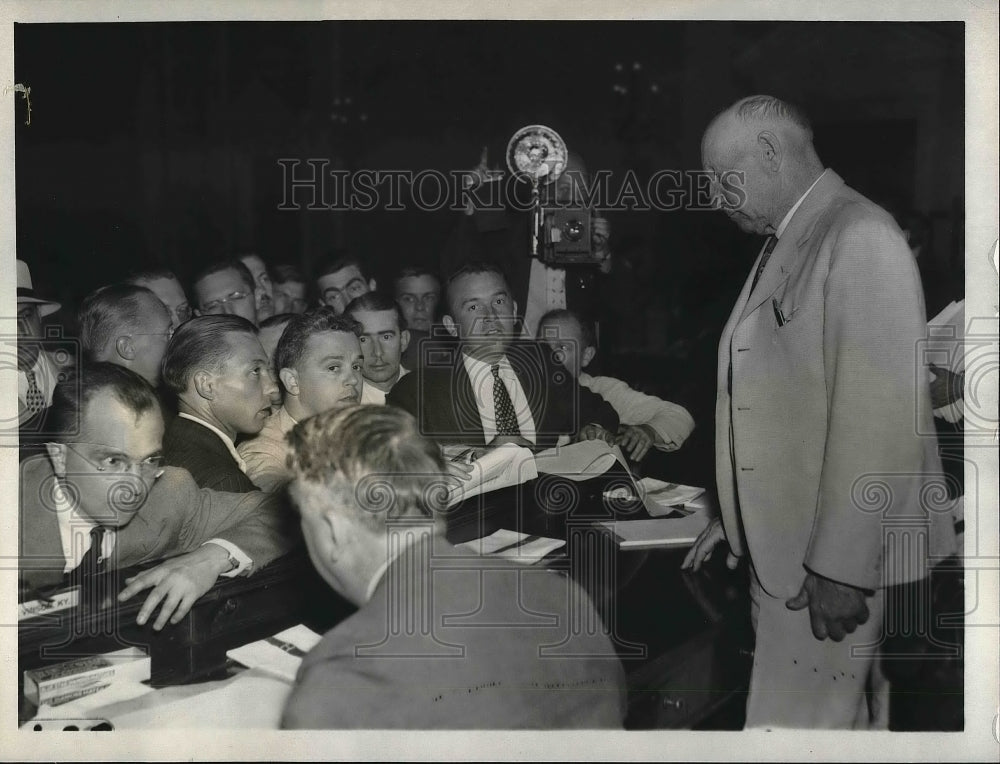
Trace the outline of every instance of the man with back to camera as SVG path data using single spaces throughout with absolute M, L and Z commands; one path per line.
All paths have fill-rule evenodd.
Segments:
M 261 256 L 255 253 L 246 253 L 238 256 L 239 261 L 243 263 L 250 273 L 253 280 L 255 301 L 255 309 L 258 323 L 275 315 L 273 284 L 266 265 Z
M 470 263 L 452 275 L 446 286 L 446 313 L 443 318 L 444 327 L 459 341 L 442 348 L 436 363 L 404 377 L 390 390 L 385 402 L 401 407 L 417 417 L 423 434 L 441 442 L 479 447 L 512 443 L 537 448 L 555 445 L 563 435 L 573 440 L 600 438 L 610 441 L 618 427 L 618 418 L 609 404 L 588 390 L 580 388 L 573 379 L 553 363 L 550 353 L 532 340 L 517 339 L 515 328 L 517 309 L 502 271 L 489 263 Z
M 162 603 L 154 628 L 178 622 L 200 596 L 211 588 L 219 576 L 230 577 L 254 572 L 290 549 L 287 510 L 274 499 L 260 492 L 244 495 L 199 489 L 187 472 L 162 465 L 163 420 L 156 391 L 138 375 L 115 364 L 101 363 L 86 366 L 55 389 L 47 453 L 24 461 L 20 472 L 19 577 L 24 597 L 35 597 L 38 590 L 64 585 L 75 576 L 128 567 L 165 558 L 172 558 L 128 580 L 118 599 L 123 601 L 148 588 L 152 588 L 138 615 L 137 622 L 144 625 Z
M 193 292 L 200 315 L 238 315 L 257 326 L 258 320 L 256 308 L 256 286 L 252 275 L 247 267 L 238 259 L 215 261 L 199 272 L 193 280 Z
M 363 376 L 364 380 L 361 396 L 361 403 L 384 405 L 388 391 L 404 376 L 410 371 L 401 365 L 402 354 L 409 345 L 410 336 L 399 305 L 389 296 L 376 292 L 370 292 L 353 300 L 346 308 L 345 314 L 359 323 L 361 329 L 359 337 L 364 358 Z
M 134 272 L 126 279 L 127 283 L 146 288 L 153 292 L 156 296 L 167 309 L 171 319 L 171 327 L 175 329 L 194 315 L 188 299 L 180 282 L 171 270 L 154 268 Z
M 331 307 L 338 315 L 343 313 L 348 303 L 360 296 L 376 289 L 376 282 L 366 274 L 364 265 L 360 259 L 347 256 L 332 260 L 325 268 L 321 269 L 316 279 L 317 288 L 321 304 Z
M 683 565 L 697 569 L 721 540 L 729 543 L 731 568 L 742 555 L 750 557 L 752 612 L 757 639 L 746 716 L 746 726 L 864 728 L 885 726 L 884 683 L 872 652 L 882 633 L 885 588 L 926 575 L 926 561 L 951 553 L 955 539 L 946 514 L 928 511 L 922 497 L 942 471 L 933 438 L 920 438 L 914 416 L 933 433 L 927 380 L 917 375 L 916 350 L 924 333 L 924 309 L 917 269 L 903 236 L 891 217 L 822 165 L 814 149 L 810 124 L 799 110 L 771 96 L 752 96 L 739 101 L 712 120 L 702 140 L 702 165 L 713 174 L 725 213 L 744 231 L 768 237 L 721 336 L 717 381 L 716 460 L 721 519 L 712 522 L 690 551 Z M 893 544 L 892 523 L 899 516 L 913 519 L 927 535 L 924 551 Z M 888 496 L 885 508 L 865 505 L 871 486 L 882 483 Z
M 200 487 L 237 492 L 256 490 L 256 486 L 245 473 L 245 466 L 235 447 L 235 439 L 241 435 L 253 435 L 260 432 L 270 415 L 271 398 L 277 390 L 255 326 L 239 316 L 211 315 L 194 318 L 178 329 L 167 350 L 163 365 L 164 384 L 177 397 L 178 415 L 171 423 L 164 438 L 164 451 L 167 463 L 188 470 Z
M 420 434 L 414 418 L 396 407 L 367 405 L 331 410 L 300 423 L 291 434 L 294 480 L 289 491 L 299 508 L 303 533 L 314 567 L 331 587 L 358 606 L 358 611 L 328 632 L 303 660 L 280 723 L 284 729 L 485 729 L 621 728 L 625 712 L 625 679 L 621 664 L 603 628 L 575 636 L 571 654 L 552 649 L 567 640 L 572 602 L 580 604 L 585 622 L 600 622 L 589 597 L 569 576 L 464 554 L 444 540 L 439 521 L 445 468 L 439 448 Z M 400 636 L 396 621 L 407 613 L 419 620 L 413 634 L 404 635 L 405 644 L 393 645 L 393 635 Z M 391 501 L 379 504 L 379 492 L 368 489 L 391 475 Z
M 292 318 L 281 338 L 275 352 L 274 365 L 284 391 L 283 405 L 268 419 L 260 433 L 243 441 L 236 450 L 245 462 L 247 476 L 264 491 L 275 491 L 289 481 L 292 475 L 287 463 L 289 451 L 286 436 L 298 422 L 329 409 L 358 402 L 363 384 L 362 371 L 364 361 L 358 336 L 359 328 L 354 320 L 345 315 L 339 317 L 331 308 L 321 307 Z
M 173 333 L 173 323 L 167 309 L 151 290 L 129 284 L 104 286 L 84 298 L 77 314 L 81 345 L 86 356 L 92 362 L 109 362 L 133 370 L 155 387 L 160 384 L 161 364 L 169 341 Z
M 437 275 L 427 268 L 416 266 L 404 266 L 397 274 L 393 282 L 395 299 L 401 309 L 404 322 L 410 334 L 410 341 L 402 354 L 402 363 L 404 367 L 411 370 L 416 369 L 421 364 L 420 353 L 420 341 L 425 338 L 431 336 L 432 328 L 437 317 L 437 310 L 441 295 L 441 285 Z

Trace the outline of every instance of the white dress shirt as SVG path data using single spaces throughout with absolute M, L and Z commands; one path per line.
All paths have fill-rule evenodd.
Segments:
M 65 560 L 64 573 L 69 573 L 79 566 L 92 544 L 91 531 L 96 527 L 95 523 L 78 510 L 76 506 L 70 503 L 66 491 L 61 489 L 61 485 L 57 482 L 54 486 L 52 495 L 56 512 L 63 554 Z M 250 568 L 252 561 L 239 547 L 224 539 L 212 538 L 201 545 L 214 544 L 222 547 L 239 562 L 237 567 L 220 575 L 234 578 Z M 110 557 L 114 550 L 117 538 L 116 532 L 113 528 L 105 527 L 102 543 L 102 548 L 98 556 L 98 562 L 102 562 Z
M 240 470 L 246 474 L 246 466 L 245 462 L 238 452 L 234 442 L 227 434 L 205 421 L 193 415 L 182 412 L 178 416 L 197 423 L 214 432 L 223 442 L 237 464 Z
M 44 397 L 46 408 L 52 404 L 53 392 L 58 380 L 57 370 L 44 351 L 40 351 L 34 365 L 31 370 L 34 374 L 37 387 Z M 26 373 L 19 368 L 17 373 L 18 395 L 19 402 L 24 407 L 29 387 Z
M 471 383 L 485 436 L 485 443 L 489 443 L 497 435 L 494 398 L 494 379 L 491 369 L 492 364 L 480 360 L 463 353 L 463 361 Z M 519 379 L 505 355 L 499 362 L 499 377 L 506 387 L 516 415 L 521 436 L 532 443 L 536 443 L 536 427 L 527 398 Z
M 387 392 L 382 391 L 374 385 L 365 380 L 363 384 L 360 399 L 360 404 L 385 405 Z M 399 382 L 399 380 L 410 371 L 406 369 L 401 364 L 398 375 L 393 385 Z

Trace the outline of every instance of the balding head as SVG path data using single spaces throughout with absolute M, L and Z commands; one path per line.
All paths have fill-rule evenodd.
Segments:
M 812 130 L 807 118 L 797 107 L 770 96 L 758 95 L 741 99 L 715 117 L 706 129 L 702 142 L 702 161 L 706 169 L 720 176 L 732 173 L 725 185 L 736 193 L 727 193 L 723 207 L 729 217 L 743 230 L 763 235 L 773 233 L 786 213 L 824 170 L 812 144 Z

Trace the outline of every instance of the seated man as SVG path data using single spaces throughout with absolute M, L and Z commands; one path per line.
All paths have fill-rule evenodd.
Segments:
M 409 371 L 401 365 L 401 357 L 410 342 L 410 335 L 398 304 L 389 296 L 376 292 L 369 292 L 351 301 L 344 313 L 361 325 L 360 339 L 364 360 L 363 376 L 364 383 L 361 395 L 361 403 L 384 405 L 386 393 Z
M 201 595 L 210 589 L 218 577 L 251 574 L 290 549 L 289 513 L 278 500 L 260 492 L 244 495 L 200 490 L 186 471 L 162 466 L 163 420 L 155 391 L 141 377 L 117 365 L 102 363 L 87 367 L 57 386 L 52 408 L 52 430 L 46 453 L 23 462 L 20 475 L 19 577 L 24 597 L 32 598 L 39 589 L 75 582 L 80 576 L 173 557 L 131 579 L 118 598 L 124 601 L 146 588 L 153 588 L 139 613 L 138 624 L 144 624 L 163 601 L 154 629 L 179 621 Z
M 79 337 L 85 357 L 91 362 L 107 362 L 122 366 L 136 372 L 155 387 L 160 383 L 161 363 L 173 331 L 171 318 L 166 308 L 150 289 L 133 285 L 124 284 L 103 287 L 88 295 L 83 301 L 78 312 Z
M 304 536 L 314 567 L 336 591 L 359 606 L 356 613 L 332 629 L 304 658 L 284 711 L 282 727 L 314 729 L 345 728 L 621 728 L 625 711 L 625 676 L 605 630 L 571 635 L 572 650 L 557 651 L 570 633 L 571 608 L 580 605 L 582 622 L 601 624 L 588 595 L 571 578 L 543 570 L 522 570 L 517 563 L 465 556 L 434 531 L 441 507 L 434 505 L 445 468 L 438 448 L 420 434 L 415 419 L 399 409 L 387 406 L 350 406 L 313 417 L 295 428 L 291 436 L 295 477 L 290 491 L 299 508 Z M 390 501 L 384 504 L 365 484 L 371 476 L 392 476 Z M 398 622 L 407 614 L 418 614 L 412 631 Z
M 348 303 L 365 293 L 376 289 L 376 281 L 365 274 L 363 263 L 356 257 L 342 257 L 332 261 L 318 273 L 316 282 L 321 304 L 331 307 L 338 314 L 343 313 Z
M 419 349 L 420 340 L 431 335 L 432 327 L 437 317 L 437 308 L 441 293 L 441 285 L 437 276 L 427 268 L 412 266 L 408 266 L 400 270 L 394 280 L 394 293 L 403 315 L 404 322 L 410 333 L 410 342 L 403 353 L 402 362 L 405 367 L 412 370 L 420 366 Z
M 165 269 L 151 269 L 133 272 L 126 281 L 131 284 L 147 288 L 154 293 L 167 309 L 171 319 L 171 326 L 175 329 L 181 324 L 193 316 L 188 299 L 180 282 L 172 271 Z
M 684 407 L 635 390 L 621 380 L 604 376 L 593 377 L 582 370 L 590 364 L 597 352 L 596 342 L 592 326 L 570 310 L 554 310 L 545 314 L 539 322 L 538 339 L 550 346 L 556 358 L 581 385 L 602 396 L 618 413 L 621 425 L 615 441 L 632 460 L 641 461 L 652 445 L 663 451 L 673 451 L 680 447 L 695 427 L 694 420 Z
M 299 269 L 292 265 L 286 264 L 274 265 L 272 278 L 275 306 L 275 315 L 286 313 L 302 314 L 308 309 L 306 291 L 306 282 Z
M 199 316 L 180 327 L 168 347 L 163 366 L 164 384 L 177 397 L 178 415 L 171 423 L 164 438 L 164 454 L 168 464 L 188 470 L 200 487 L 238 492 L 255 490 L 256 486 L 246 475 L 234 442 L 238 435 L 253 435 L 261 431 L 270 414 L 270 402 L 277 389 L 264 351 L 257 336 L 257 328 L 239 316 Z
M 321 307 L 292 318 L 282 335 L 275 353 L 274 364 L 284 389 L 284 403 L 268 420 L 259 434 L 242 442 L 237 450 L 245 463 L 247 476 L 262 490 L 273 491 L 283 486 L 292 476 L 287 464 L 288 446 L 285 437 L 297 422 L 334 407 L 358 402 L 362 386 L 363 357 L 357 334 L 357 323 L 345 316 L 337 316 L 331 308 Z
M 239 259 L 216 261 L 198 273 L 193 280 L 193 292 L 200 315 L 234 315 L 242 317 L 256 325 L 258 321 L 256 306 L 256 284 L 249 270 Z
M 385 402 L 401 407 L 417 417 L 422 433 L 442 443 L 478 446 L 508 442 L 541 447 L 556 445 L 562 435 L 574 439 L 604 438 L 610 442 L 618 428 L 618 418 L 611 406 L 593 392 L 581 387 L 551 360 L 550 353 L 532 340 L 515 339 L 516 306 L 501 270 L 487 263 L 471 263 L 458 270 L 447 282 L 444 327 L 459 340 L 428 354 L 424 368 L 403 378 L 389 393 Z
M 258 322 L 261 322 L 275 314 L 273 291 L 273 285 L 266 264 L 258 254 L 252 253 L 243 253 L 237 258 L 244 264 L 251 274 L 254 284 L 255 306 Z

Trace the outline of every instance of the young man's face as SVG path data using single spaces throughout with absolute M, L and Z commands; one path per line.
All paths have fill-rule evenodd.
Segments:
M 342 314 L 349 303 L 357 297 L 375 289 L 374 281 L 365 279 L 357 266 L 349 265 L 340 270 L 321 277 L 317 280 L 317 284 L 322 302 L 333 309 L 337 315 Z
M 68 491 L 78 499 L 78 509 L 95 523 L 113 528 L 126 526 L 143 505 L 154 482 L 161 472 L 164 423 L 158 407 L 154 407 L 137 416 L 108 389 L 94 394 L 81 413 L 79 434 L 71 437 L 69 441 L 49 445 L 49 454 L 55 473 L 68 484 Z
M 162 277 L 149 280 L 142 279 L 135 282 L 139 286 L 145 287 L 154 293 L 167 309 L 171 319 L 171 323 L 174 329 L 192 317 L 192 311 L 186 295 L 180 283 L 174 278 Z
M 274 285 L 274 312 L 276 316 L 285 313 L 301 314 L 307 310 L 306 289 L 305 282 L 288 281 L 283 283 Z
M 238 315 L 257 325 L 254 285 L 247 284 L 240 272 L 235 269 L 227 269 L 206 276 L 195 283 L 194 290 L 199 309 L 202 315 Z
M 213 415 L 229 430 L 239 434 L 255 434 L 260 432 L 269 416 L 272 396 L 277 392 L 277 386 L 272 377 L 266 354 L 258 338 L 251 334 L 235 332 L 225 337 L 230 353 L 220 370 L 212 375 L 212 385 L 213 397 L 210 404 Z
M 352 333 L 337 331 L 321 331 L 307 338 L 304 350 L 293 373 L 300 407 L 311 416 L 344 404 L 359 402 L 362 385 L 362 370 L 364 362 L 358 337 Z
M 463 341 L 465 352 L 476 357 L 491 358 L 504 353 L 508 344 L 514 338 L 517 306 L 511 296 L 504 278 L 499 274 L 488 272 L 460 276 L 450 284 L 448 299 L 450 315 L 444 317 L 445 327 L 454 335 Z
M 254 280 L 255 304 L 258 321 L 262 321 L 275 314 L 274 306 L 273 285 L 265 264 L 259 256 L 254 254 L 249 254 L 239 258 L 249 270 Z
M 363 326 L 360 342 L 364 359 L 363 378 L 387 392 L 399 376 L 401 356 L 409 341 L 409 332 L 400 329 L 396 310 L 373 311 L 365 310 L 352 310 L 351 316 Z
M 395 298 L 399 304 L 408 328 L 429 332 L 432 324 L 440 296 L 441 288 L 437 279 L 427 273 L 423 275 L 402 277 L 396 283 Z
M 553 359 L 564 367 L 574 378 L 578 377 L 583 367 L 589 360 L 588 356 L 593 354 L 593 350 L 585 347 L 582 330 L 577 322 L 570 318 L 546 319 L 538 328 L 538 339 L 546 344 L 553 353 Z

